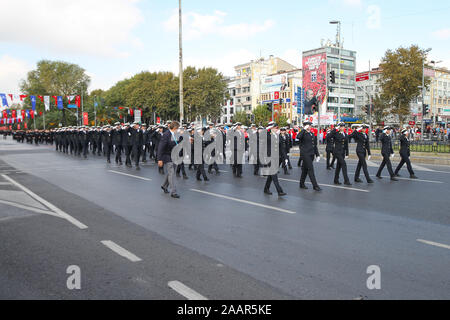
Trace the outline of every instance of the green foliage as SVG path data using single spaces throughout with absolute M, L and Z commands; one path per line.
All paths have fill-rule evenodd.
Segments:
M 380 67 L 383 71 L 382 75 L 379 81 L 383 93 L 382 95 L 384 100 L 389 102 L 391 108 L 390 112 L 399 117 L 400 123 L 404 123 L 406 117 L 410 115 L 410 102 L 421 95 L 421 89 L 418 87 L 422 86 L 423 63 L 426 58 L 426 52 L 415 45 L 408 48 L 401 47 L 394 51 L 388 50 L 382 60 Z M 425 85 L 428 86 L 431 80 L 426 79 Z
M 270 111 L 269 110 L 267 105 L 258 105 L 253 112 L 255 124 L 260 125 L 266 127 L 270 121 L 272 117 L 272 112 Z
M 249 116 L 245 111 L 241 111 L 236 113 L 235 114 L 233 118 L 233 122 L 235 123 L 239 122 L 243 124 L 241 125 L 247 126 L 251 125 L 251 122 Z
M 287 127 L 289 125 L 288 120 L 288 118 L 284 115 L 282 115 L 278 118 L 277 123 L 279 127 Z

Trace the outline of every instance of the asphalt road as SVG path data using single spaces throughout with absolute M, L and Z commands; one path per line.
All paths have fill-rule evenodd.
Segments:
M 211 175 L 208 183 L 195 181 L 194 172 L 189 172 L 190 180 L 177 180 L 182 199 L 175 200 L 163 194 L 160 188 L 163 178 L 152 163 L 143 166 L 141 171 L 107 164 L 103 157 L 91 156 L 86 160 L 55 152 L 53 147 L 18 144 L 9 139 L 0 143 L 0 299 L 185 299 L 356 299 L 450 299 L 450 216 L 449 203 L 450 167 L 422 165 L 416 168 L 417 181 L 406 179 L 393 183 L 386 178 L 371 185 L 363 183 L 347 188 L 333 186 L 334 172 L 325 170 L 324 160 L 315 165 L 318 180 L 324 191 L 300 190 L 298 183 L 300 172 L 293 158 L 294 169 L 288 177 L 280 173 L 281 183 L 288 195 L 283 199 L 262 194 L 264 178 L 252 176 L 252 168 L 244 168 L 244 179 L 233 179 L 230 167 L 224 165 L 220 176 Z M 69 290 L 66 285 L 68 277 L 67 268 L 74 265 L 81 269 L 81 290 Z M 381 290 L 367 289 L 368 267 L 376 265 L 381 269 Z M 354 173 L 356 161 L 349 161 L 349 172 Z M 371 163 L 370 172 L 374 177 L 377 163 Z

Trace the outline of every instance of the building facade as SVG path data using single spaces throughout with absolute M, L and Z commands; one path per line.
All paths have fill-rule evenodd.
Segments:
M 348 117 L 353 117 L 355 114 L 356 82 L 356 52 L 337 47 L 331 44 L 320 48 L 303 52 L 303 85 L 318 101 L 321 105 L 321 113 L 333 113 L 337 116 L 340 108 L 341 118 Z M 331 83 L 330 74 L 334 70 L 335 78 L 335 83 Z

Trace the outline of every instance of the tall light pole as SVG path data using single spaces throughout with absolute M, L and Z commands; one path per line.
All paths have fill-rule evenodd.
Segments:
M 184 121 L 184 100 L 183 79 L 183 59 L 182 38 L 182 13 L 181 0 L 179 0 L 179 72 L 180 86 L 179 90 L 180 100 L 180 123 L 182 124 Z
M 341 22 L 339 21 L 333 20 L 335 21 L 330 21 L 330 24 L 335 24 L 337 25 L 336 46 L 338 47 L 339 57 L 338 66 L 339 64 L 338 79 L 338 121 L 340 124 L 341 120 Z
M 423 142 L 424 138 L 424 134 L 425 128 L 424 124 L 425 110 L 425 66 L 426 54 L 430 52 L 432 49 L 433 48 L 428 48 L 428 49 L 424 51 L 425 55 L 423 58 L 423 64 L 422 83 L 422 113 L 421 132 L 421 139 Z
M 435 110 L 436 106 L 434 102 L 434 91 L 432 95 L 433 98 L 430 103 L 432 107 L 431 107 L 433 118 L 433 124 L 435 128 L 436 126 L 436 115 Z M 431 62 L 433 65 L 434 66 L 433 69 L 435 73 L 435 77 L 436 75 L 436 64 L 442 63 L 444 61 L 431 61 Z M 431 87 L 431 91 L 433 91 L 433 86 L 434 88 L 433 84 Z M 431 94 L 430 97 L 431 99 Z M 433 81 L 434 83 L 434 80 Z

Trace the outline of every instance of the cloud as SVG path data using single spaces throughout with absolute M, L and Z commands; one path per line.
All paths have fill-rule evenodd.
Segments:
M 381 28 L 381 9 L 379 6 L 375 5 L 370 5 L 367 9 L 367 13 L 369 16 L 366 24 L 368 28 L 372 30 L 379 29 Z
M 25 79 L 27 74 L 32 68 L 24 61 L 7 55 L 0 56 L 0 92 L 7 94 L 11 93 L 16 94 L 20 94 L 19 86 L 19 82 L 24 79 Z
M 434 32 L 433 31 L 433 36 L 438 39 L 441 40 L 446 40 L 450 39 L 450 28 L 445 28 L 447 29 L 441 29 Z
M 235 37 L 246 38 L 271 29 L 275 24 L 274 20 L 270 19 L 266 19 L 261 23 L 250 23 L 226 24 L 225 20 L 227 13 L 220 11 L 216 11 L 211 14 L 201 14 L 194 12 L 188 12 L 183 14 L 183 32 L 185 40 L 194 40 L 199 39 L 205 36 L 214 35 L 218 35 L 224 37 Z M 171 17 L 163 23 L 165 29 L 170 32 L 178 32 L 178 25 L 179 21 L 178 10 L 175 10 Z
M 132 29 L 143 20 L 141 11 L 137 6 L 140 0 L 56 0 L 2 0 L 3 8 L 7 8 L 7 13 L 3 14 L 0 20 L 0 38 L 2 42 L 25 44 L 41 49 L 47 49 L 60 53 L 84 54 L 107 57 L 123 57 L 129 54 L 119 50 L 118 46 L 139 46 L 139 39 L 132 35 Z

